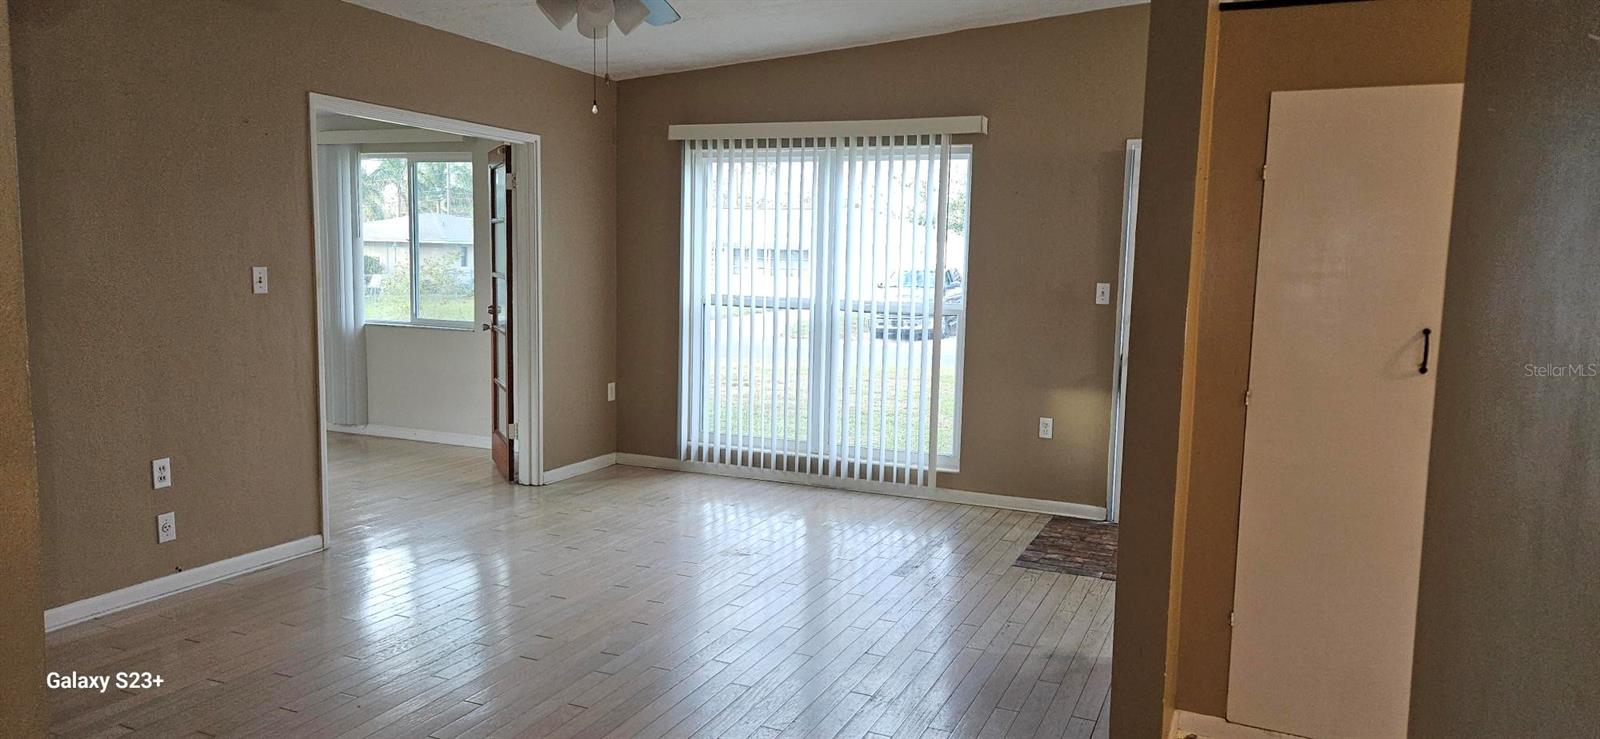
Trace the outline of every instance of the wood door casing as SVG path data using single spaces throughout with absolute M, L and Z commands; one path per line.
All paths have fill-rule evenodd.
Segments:
M 514 331 L 511 309 L 514 281 L 512 269 L 512 219 L 511 194 L 514 184 L 509 145 L 502 145 L 488 153 L 490 260 L 490 292 L 486 328 L 490 339 L 491 443 L 494 465 L 506 480 L 516 482 L 512 426 L 516 422 L 512 354 Z
M 1309 737 L 1404 737 L 1406 730 L 1435 373 L 1419 374 L 1425 327 L 1439 340 L 1461 102 L 1460 84 L 1275 92 L 1271 104 L 1246 426 L 1228 702 L 1229 721 Z

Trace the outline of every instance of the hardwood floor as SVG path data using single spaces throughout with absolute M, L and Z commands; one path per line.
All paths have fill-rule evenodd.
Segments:
M 49 669 L 93 674 L 149 670 L 165 677 L 162 687 L 143 691 L 52 691 L 54 732 L 62 735 L 483 737 L 488 736 L 876 736 L 1106 736 L 1114 583 L 1011 565 L 1048 518 L 1039 514 L 618 466 L 538 490 L 497 482 L 485 451 L 335 433 L 330 438 L 334 531 L 331 550 L 50 634 Z

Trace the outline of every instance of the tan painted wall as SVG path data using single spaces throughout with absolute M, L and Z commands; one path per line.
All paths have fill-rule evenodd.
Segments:
M 1130 355 L 1110 712 L 1112 736 L 1131 739 L 1155 739 L 1167 733 L 1174 702 L 1178 607 L 1182 590 L 1182 555 L 1187 492 L 1186 465 L 1193 399 L 1193 337 L 1190 330 L 1205 222 L 1204 201 L 1216 39 L 1215 0 L 1153 0 L 1151 7 L 1143 153 L 1130 340 Z
M 1269 102 L 1272 91 L 1461 82 L 1465 59 L 1468 0 L 1388 0 L 1221 12 L 1204 268 L 1197 336 L 1195 431 L 1188 510 L 1177 707 L 1218 717 L 1225 714 L 1245 420 L 1243 394 L 1249 371 L 1262 186 L 1260 174 L 1265 158 Z
M 623 82 L 619 93 L 619 451 L 676 457 L 679 308 L 680 145 L 666 140 L 666 127 L 675 123 L 873 119 L 975 114 L 990 116 L 990 134 L 972 138 L 974 149 L 968 331 L 960 474 L 939 476 L 945 487 L 1104 506 L 1114 323 L 1113 307 L 1093 305 L 1094 283 L 1117 279 L 1124 141 L 1140 135 L 1147 9 L 1129 7 L 921 39 Z M 1039 416 L 1056 418 L 1055 440 L 1037 439 Z
M 22 273 L 22 253 L 18 193 L 18 165 L 16 155 L 9 14 L 6 0 L 0 0 L 0 519 L 6 522 L 5 534 L 0 536 L 0 569 L 6 580 L 0 591 L 0 683 L 0 735 L 18 737 L 44 735 L 48 723 L 44 685 L 44 646 L 40 580 L 39 502 L 34 453 L 34 429 L 29 393 L 28 342 Z
M 45 546 L 45 603 L 54 606 L 317 532 L 319 526 L 312 230 L 306 94 L 312 91 L 543 134 L 548 468 L 615 450 L 614 417 L 603 392 L 614 367 L 614 107 L 608 94 L 599 117 L 588 113 L 590 79 L 584 74 L 332 0 L 178 3 L 163 0 L 24 0 L 12 3 L 23 220 Z M 175 485 L 161 493 L 149 490 L 150 459 L 172 456 Z M 154 515 L 176 510 L 180 539 L 168 545 L 155 544 Z M 272 268 L 271 295 L 253 296 L 247 286 L 253 264 Z
M 1452 234 L 1439 345 L 1438 382 L 1423 551 L 1410 733 L 1413 737 L 1488 736 L 1593 737 L 1600 701 L 1600 491 L 1600 282 L 1600 201 L 1600 4 L 1585 0 L 1514 3 L 1479 0 L 1473 4 Z M 1538 376 L 1540 366 L 1584 365 L 1581 375 Z

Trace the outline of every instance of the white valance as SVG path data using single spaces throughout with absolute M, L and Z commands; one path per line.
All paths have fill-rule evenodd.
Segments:
M 691 140 L 788 139 L 828 137 L 956 135 L 971 134 L 986 134 L 988 124 L 986 116 L 956 116 L 925 118 L 843 121 L 770 122 L 711 124 L 682 124 L 669 126 L 668 140 Z

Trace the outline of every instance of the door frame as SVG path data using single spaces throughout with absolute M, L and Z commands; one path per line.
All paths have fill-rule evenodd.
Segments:
M 522 410 L 514 449 L 519 480 L 526 485 L 543 484 L 544 422 L 542 296 L 541 139 L 539 135 L 312 92 L 308 94 L 309 173 L 313 224 L 317 375 L 317 407 L 320 472 L 321 529 L 325 548 L 330 543 L 326 398 L 323 323 L 325 305 L 323 263 L 325 248 L 318 225 L 321 221 L 316 165 L 319 113 L 339 114 L 511 144 L 513 168 L 518 172 L 512 214 L 522 226 L 514 231 L 512 245 L 515 273 L 512 320 L 518 328 L 513 344 L 515 382 L 513 401 Z
M 1116 328 L 1113 351 L 1113 384 L 1107 476 L 1107 521 L 1115 523 L 1119 520 L 1122 464 L 1126 412 L 1127 362 L 1131 323 L 1131 307 L 1140 168 L 1142 160 L 1142 139 L 1128 139 L 1125 148 L 1124 197 L 1121 227 L 1121 243 L 1119 279 L 1116 295 Z

